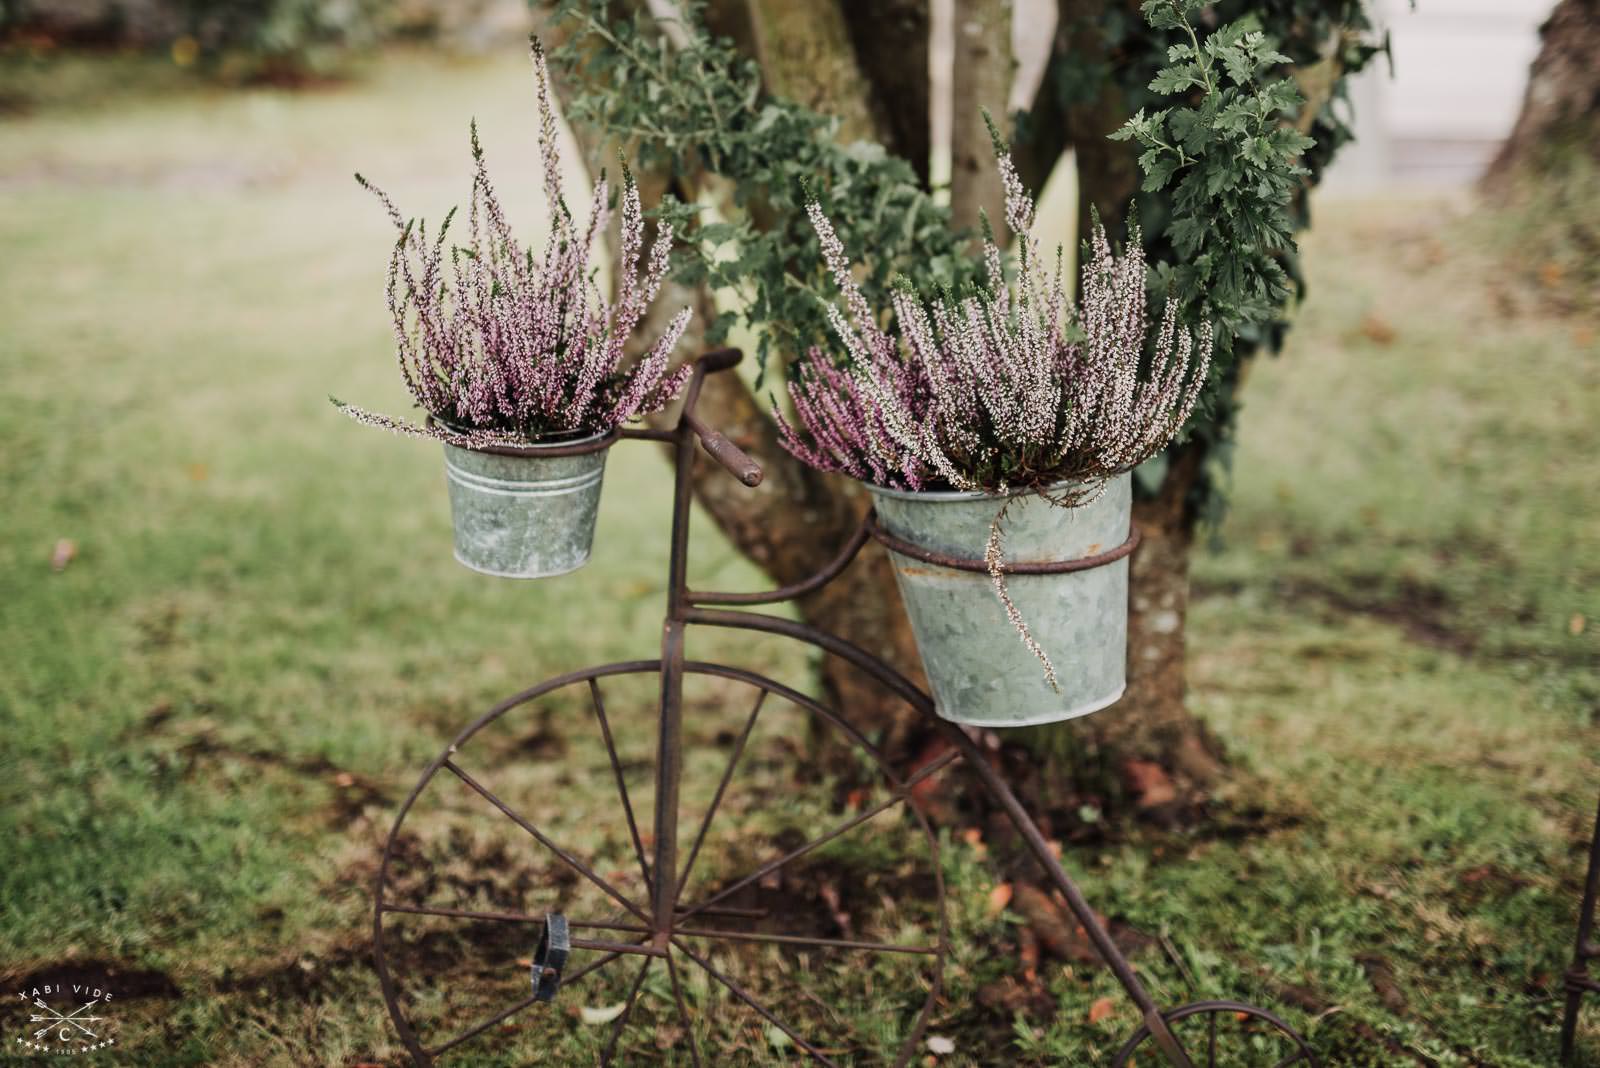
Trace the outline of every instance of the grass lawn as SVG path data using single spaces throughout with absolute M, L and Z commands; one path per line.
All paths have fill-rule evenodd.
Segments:
M 9 1055 L 25 1018 L 14 988 L 71 967 L 111 983 L 122 1040 L 102 1061 L 153 1066 L 402 1063 L 368 957 L 370 877 L 396 804 L 451 733 L 492 702 L 543 677 L 591 663 L 656 653 L 669 492 L 661 457 L 637 446 L 612 458 L 595 561 L 559 583 L 511 584 L 471 575 L 453 563 L 437 451 L 341 420 L 325 396 L 401 410 L 381 298 L 388 223 L 348 175 L 359 167 L 412 211 L 435 217 L 467 191 L 466 118 L 475 114 L 514 220 L 537 217 L 531 91 L 521 58 L 466 65 L 397 54 L 356 84 L 306 93 L 146 88 L 0 118 L 0 449 L 0 843 L 0 1034 Z M 1198 557 L 1190 675 L 1195 705 L 1225 742 L 1239 771 L 1211 826 L 1177 833 L 1132 826 L 1067 851 L 1096 907 L 1143 937 L 1137 963 L 1164 1002 L 1235 996 L 1280 1007 L 1332 1065 L 1550 1065 L 1597 786 L 1600 638 L 1600 324 L 1546 293 L 1550 272 L 1508 267 L 1496 253 L 1509 224 L 1451 200 L 1324 205 L 1304 250 L 1313 288 L 1286 353 L 1253 369 L 1221 546 Z M 944 1064 L 1101 1065 L 1138 1020 L 1103 969 L 1046 958 L 1033 984 L 1016 972 L 1017 918 L 986 908 L 996 876 L 977 837 L 944 829 L 957 953 L 932 1029 L 955 1043 Z M 602 1026 L 548 1014 L 467 1048 L 451 1064 L 560 1063 L 597 1047 Z M 780 646 L 714 634 L 694 647 L 808 688 L 810 658 Z M 482 967 L 443 956 L 435 1011 L 480 1017 L 499 1005 Z M 579 759 L 561 715 L 542 719 L 544 759 L 499 755 L 520 790 L 550 790 L 538 768 Z M 442 863 L 493 868 L 504 860 L 445 814 L 418 832 Z M 761 580 L 704 526 L 693 565 L 703 582 L 748 589 Z M 609 780 L 579 775 L 557 783 L 572 821 L 602 810 Z M 769 1033 L 733 1063 L 788 1063 L 795 1052 Z M 855 976 L 828 975 L 845 1013 L 871 1012 Z M 688 992 L 714 1018 L 722 1002 L 702 981 Z M 1583 1037 L 1600 1059 L 1600 1005 Z M 654 972 L 645 1002 L 673 997 Z M 634 1049 L 630 1064 L 668 1058 L 654 1047 Z

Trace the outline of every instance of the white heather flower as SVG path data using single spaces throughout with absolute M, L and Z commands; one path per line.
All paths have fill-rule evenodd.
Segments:
M 378 196 L 398 233 L 385 286 L 403 378 L 416 404 L 434 418 L 422 427 L 340 404 L 354 419 L 389 430 L 471 446 L 524 443 L 553 435 L 598 433 L 665 406 L 684 385 L 689 369 L 668 372 L 671 353 L 685 330 L 691 311 L 680 310 L 644 358 L 626 370 L 626 348 L 665 281 L 673 239 L 671 227 L 659 227 L 647 261 L 642 263 L 645 223 L 636 183 L 624 175 L 617 303 L 608 302 L 594 284 L 596 248 L 609 220 L 609 189 L 603 175 L 591 190 L 587 223 L 580 229 L 566 206 L 546 60 L 537 39 L 532 44 L 544 189 L 551 230 L 540 256 L 518 243 L 491 182 L 475 126 L 471 137 L 474 171 L 465 247 L 447 245 L 449 215 L 430 243 L 424 225 L 407 222 L 387 195 L 358 176 L 360 183 Z
M 983 249 L 986 287 L 924 304 L 906 283 L 895 286 L 888 309 L 873 309 L 857 283 L 837 232 L 814 197 L 806 209 L 842 303 L 829 303 L 826 316 L 847 358 L 841 368 L 814 348 L 795 370 L 788 387 L 799 425 L 779 418 L 780 441 L 805 464 L 898 489 L 951 488 L 1005 493 L 1011 486 L 1038 490 L 1054 504 L 1072 506 L 1090 502 L 1103 491 L 1107 479 L 1158 453 L 1184 427 L 1207 380 L 1212 340 L 1209 322 L 1193 333 L 1179 323 L 1179 309 L 1168 301 L 1153 339 L 1149 338 L 1145 260 L 1137 228 L 1120 256 L 1114 253 L 1103 228 L 1096 224 L 1080 274 L 1080 306 L 1073 308 L 1063 285 L 1061 252 L 1048 268 L 1033 230 L 1036 212 L 1008 153 L 1001 151 L 998 164 L 1006 197 L 1006 221 L 1018 248 L 1018 274 L 1008 283 L 998 245 L 986 237 Z M 1001 515 L 996 515 L 984 553 L 988 571 L 1008 618 L 1055 687 L 1054 669 L 1009 596 L 1003 569 Z M 880 326 L 880 315 L 893 312 L 893 332 Z

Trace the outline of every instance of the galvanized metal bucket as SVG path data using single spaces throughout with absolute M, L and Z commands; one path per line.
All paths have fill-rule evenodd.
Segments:
M 951 721 L 986 727 L 1016 727 L 1061 721 L 1092 713 L 1115 703 L 1125 692 L 1129 562 L 1125 556 L 1103 566 L 1060 574 L 1008 574 L 1007 589 L 1032 634 L 1053 662 L 1061 692 L 1052 691 L 1040 661 L 1025 645 L 1009 621 L 989 575 L 931 564 L 890 550 L 895 572 L 939 715 Z M 1113 477 L 1098 498 L 1076 508 L 1053 505 L 1035 493 L 1014 495 L 1003 521 L 1003 558 L 1007 563 L 1067 561 L 1096 556 L 1126 544 L 1130 535 L 1132 488 L 1131 473 Z M 882 531 L 919 548 L 963 560 L 982 560 L 993 521 L 1008 499 L 995 495 L 962 492 L 912 493 L 870 486 Z
M 454 531 L 454 556 L 464 566 L 487 575 L 508 578 L 542 578 L 568 573 L 582 566 L 590 555 L 608 446 L 603 435 L 509 449 L 475 450 L 444 444 L 443 449 Z

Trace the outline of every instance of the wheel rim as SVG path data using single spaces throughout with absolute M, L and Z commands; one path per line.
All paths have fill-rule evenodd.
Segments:
M 597 983 L 626 983 L 621 1008 L 606 1017 L 600 1063 L 609 1063 L 647 1000 L 659 1042 L 667 1018 L 683 1030 L 671 1043 L 686 1064 L 709 1061 L 721 1030 L 711 998 L 742 1008 L 773 1045 L 783 1044 L 821 1064 L 907 1063 L 919 1046 L 941 987 L 949 934 L 938 841 L 919 808 L 905 803 L 911 787 L 949 766 L 949 757 L 903 778 L 857 730 L 835 712 L 773 680 L 735 668 L 695 662 L 684 664 L 685 678 L 756 691 L 753 702 L 739 710 L 719 771 L 701 814 L 676 813 L 680 833 L 675 920 L 670 938 L 654 929 L 648 906 L 654 856 L 638 792 L 617 737 L 626 729 L 606 702 L 606 680 L 659 676 L 659 660 L 620 662 L 556 677 L 502 701 L 463 729 L 424 772 L 396 814 L 379 867 L 374 914 L 375 959 L 384 998 L 403 1044 L 417 1064 L 427 1065 L 524 1012 L 535 1011 L 531 992 L 477 1022 L 436 1038 L 413 1017 L 422 984 L 403 980 L 396 924 L 417 921 L 495 924 L 536 934 L 543 915 L 531 904 L 521 908 L 467 908 L 410 899 L 403 868 L 413 864 L 407 820 L 420 820 L 418 802 L 449 781 L 491 814 L 519 828 L 523 842 L 549 856 L 578 890 L 551 891 L 552 899 L 581 892 L 610 908 L 610 915 L 568 915 L 574 953 L 570 974 L 560 977 L 563 992 L 600 972 Z M 588 692 L 605 757 L 604 770 L 614 783 L 617 833 L 592 851 L 567 842 L 495 791 L 502 785 L 463 755 L 469 744 L 513 711 L 578 687 Z M 870 772 L 882 799 L 873 804 L 851 797 L 822 834 L 812 834 L 798 845 L 775 837 L 758 864 L 732 848 L 739 874 L 729 877 L 717 820 L 728 813 L 764 721 L 779 702 L 806 722 L 832 730 Z M 860 933 L 850 929 L 857 910 L 839 905 L 837 887 L 830 907 L 841 931 L 792 928 L 788 910 L 745 906 L 768 895 L 768 880 L 802 876 L 834 854 L 853 856 L 852 836 L 880 832 L 886 821 L 878 818 L 898 806 L 905 810 L 891 831 L 919 841 L 930 882 L 912 906 L 883 896 L 885 920 L 874 914 Z M 901 1002 L 903 1023 L 877 1051 L 863 1060 L 860 1039 L 842 1043 L 818 1037 L 819 1021 L 843 1019 L 807 989 L 805 976 L 818 962 L 870 958 L 861 969 L 869 986 L 879 973 L 914 976 L 917 999 Z M 750 962 L 763 956 L 823 1012 L 806 1010 L 807 1023 L 797 1023 L 787 1000 L 777 1009 L 769 991 L 776 983 L 759 962 L 752 977 Z M 895 940 L 865 930 L 907 915 L 920 917 L 919 937 Z M 642 996 L 648 977 L 658 969 L 663 977 Z M 616 866 L 626 853 L 630 871 Z M 741 829 L 733 844 L 750 837 Z
M 1280 1018 L 1264 1009 L 1246 1003 L 1219 1000 L 1193 1003 L 1162 1013 L 1162 1017 L 1195 1068 L 1247 1068 L 1256 1064 L 1278 1068 L 1320 1068 L 1320 1063 L 1304 1038 Z M 1125 1042 L 1112 1062 L 1114 1068 L 1133 1064 L 1132 1056 L 1143 1047 L 1149 1050 L 1158 1065 L 1166 1062 L 1147 1024 L 1142 1026 Z M 1146 1063 L 1142 1056 L 1137 1063 Z

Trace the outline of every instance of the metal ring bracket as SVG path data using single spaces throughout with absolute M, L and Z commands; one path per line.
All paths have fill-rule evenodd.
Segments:
M 1141 530 L 1131 522 L 1129 536 L 1124 542 L 1106 551 L 1077 559 L 1058 561 L 1031 561 L 1001 562 L 999 569 L 1003 574 L 1032 575 L 1062 574 L 1092 569 L 1108 565 L 1129 556 L 1141 541 Z M 981 559 L 955 557 L 924 548 L 890 534 L 880 526 L 875 510 L 866 517 L 865 527 L 873 538 L 895 553 L 935 565 L 963 571 L 988 574 L 988 564 Z
M 513 457 L 561 458 L 591 454 L 609 449 L 624 435 L 623 428 L 614 427 L 603 435 L 593 436 L 565 442 L 557 441 L 542 444 L 531 442 L 526 445 L 501 444 L 493 445 L 469 445 L 453 443 L 456 447 L 479 453 Z M 426 421 L 428 427 L 438 426 L 459 432 L 459 429 L 430 415 Z

